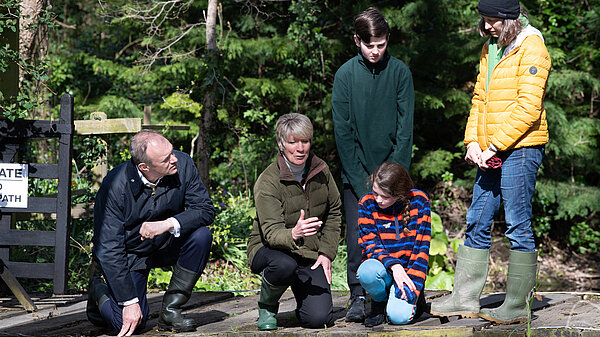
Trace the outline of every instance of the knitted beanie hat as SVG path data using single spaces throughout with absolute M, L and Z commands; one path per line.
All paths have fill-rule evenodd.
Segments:
M 518 0 L 480 0 L 479 2 L 478 9 L 480 14 L 486 16 L 494 18 L 509 19 L 517 19 L 520 14 L 520 6 Z

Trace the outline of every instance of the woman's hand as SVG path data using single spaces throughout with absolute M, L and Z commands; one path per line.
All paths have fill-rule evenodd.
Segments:
M 413 282 L 409 277 L 401 264 L 396 264 L 391 267 L 393 278 L 397 286 L 400 290 L 402 294 L 402 300 L 409 300 L 405 292 L 403 284 L 406 284 L 409 289 L 413 292 L 416 292 L 416 287 Z
M 467 148 L 467 152 L 465 156 L 465 160 L 470 164 L 472 165 L 476 165 L 480 166 L 482 151 L 478 143 L 474 142 L 473 142 L 469 144 Z
M 484 151 L 483 151 L 481 155 L 481 162 L 479 165 L 479 167 L 483 170 L 484 170 L 490 167 L 487 165 L 487 161 L 496 154 L 496 153 L 488 149 Z
M 304 219 L 304 210 L 301 210 L 300 218 L 297 222 L 296 226 L 291 230 L 293 240 L 297 240 L 301 238 L 311 236 L 317 233 L 321 226 L 323 222 L 316 217 L 311 217 L 307 219 Z
M 319 254 L 319 255 L 315 263 L 311 268 L 312 270 L 316 269 L 320 265 L 322 265 L 326 279 L 329 285 L 331 285 L 332 279 L 332 265 L 331 261 L 327 256 L 323 254 Z

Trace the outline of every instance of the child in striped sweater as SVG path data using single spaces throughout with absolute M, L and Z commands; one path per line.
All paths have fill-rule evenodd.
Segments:
M 406 324 L 419 317 L 425 304 L 423 293 L 428 266 L 431 235 L 430 203 L 425 193 L 415 188 L 410 177 L 402 165 L 391 162 L 384 162 L 370 177 L 373 187 L 372 192 L 365 195 L 359 202 L 359 238 L 358 242 L 362 249 L 363 260 L 357 272 L 357 277 L 365 290 L 370 293 L 372 300 L 371 312 L 363 324 L 370 327 L 385 323 L 386 314 L 391 324 Z

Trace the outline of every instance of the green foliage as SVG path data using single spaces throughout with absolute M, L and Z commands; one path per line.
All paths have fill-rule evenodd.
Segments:
M 591 254 L 599 252 L 600 235 L 600 231 L 596 230 L 586 223 L 581 222 L 574 225 L 571 229 L 569 236 L 569 243 L 577 248 L 580 253 L 584 254 L 593 253 Z
M 332 262 L 332 280 L 331 289 L 336 290 L 349 290 L 347 279 L 347 246 L 342 243 L 345 240 L 341 240 L 339 245 L 336 257 Z
M 330 100 L 335 70 L 358 52 L 352 40 L 352 17 L 373 3 L 361 0 L 352 3 L 319 1 L 222 2 L 218 12 L 216 57 L 207 52 L 203 14 L 207 1 L 177 2 L 165 12 L 145 1 L 102 0 L 56 1 L 30 29 L 54 26 L 53 22 L 65 23 L 50 30 L 47 59 L 33 61 L 22 59 L 2 41 L 0 45 L 0 75 L 4 75 L 10 62 L 18 62 L 23 72 L 19 92 L 12 97 L 0 92 L 0 113 L 11 119 L 25 117 L 47 108 L 56 116 L 59 93 L 74 94 L 76 119 L 86 119 L 92 111 L 103 111 L 110 117 L 141 117 L 145 106 L 151 106 L 153 124 L 190 124 L 190 132 L 167 132 L 176 149 L 191 152 L 192 139 L 199 131 L 198 119 L 206 117 L 205 98 L 212 98 L 215 105 L 211 128 L 201 135 L 210 144 L 211 190 L 226 190 L 230 194 L 214 195 L 220 212 L 215 225 L 215 252 L 218 257 L 233 256 L 251 221 L 251 192 L 256 178 L 275 157 L 274 121 L 282 114 L 295 111 L 309 116 L 314 124 L 313 152 L 326 160 L 337 180 L 341 169 L 334 140 Z M 533 228 L 537 236 L 553 236 L 581 251 L 590 248 L 598 231 L 600 164 L 599 80 L 600 30 L 600 1 L 524 0 L 534 26 L 542 31 L 554 65 L 548 83 L 545 104 L 551 139 L 540 171 L 534 203 Z M 428 192 L 443 181 L 443 191 L 431 199 L 435 211 L 455 201 L 450 186 L 471 187 L 474 175 L 473 167 L 464 164 L 462 141 L 482 45 L 486 41 L 474 30 L 478 17 L 475 0 L 410 1 L 381 1 L 376 4 L 385 14 L 392 29 L 388 52 L 406 63 L 413 74 L 415 93 L 414 155 L 411 174 L 418 187 Z M 430 268 L 440 281 L 428 276 L 435 287 L 446 288 L 452 272 L 446 257 L 439 254 L 450 245 L 455 250 L 458 241 L 447 242 L 435 221 Z M 74 157 L 83 176 L 105 144 L 98 138 L 78 138 Z M 20 0 L 5 0 L 0 5 L 0 33 L 16 31 Z M 101 138 L 110 145 L 108 163 L 110 167 L 128 158 L 126 137 L 115 135 Z M 73 224 L 80 262 L 88 255 L 90 221 Z M 214 277 L 234 277 L 234 264 L 215 265 Z M 52 189 L 51 182 L 36 183 L 33 193 L 43 194 Z M 79 177 L 76 186 L 89 189 L 89 177 Z M 342 254 L 333 263 L 344 267 Z M 156 20 L 135 16 L 142 11 Z M 346 286 L 340 271 L 339 278 L 338 285 Z M 47 92 L 58 93 L 49 98 Z
M 537 197 L 550 203 L 556 206 L 553 220 L 567 220 L 579 217 L 585 217 L 600 212 L 600 189 L 596 187 L 580 185 L 569 183 L 556 182 L 551 180 L 542 179 L 537 182 L 536 187 Z
M 450 243 L 450 248 L 456 252 L 458 250 L 458 246 L 462 243 L 460 239 L 455 239 L 450 242 L 447 236 L 440 216 L 436 212 L 431 212 L 431 237 L 428 272 L 425 284 L 426 289 L 442 289 L 451 290 L 454 276 L 454 272 L 448 264 L 448 259 L 447 255 L 448 251 L 448 246 Z
M 217 211 L 217 215 L 214 222 L 211 226 L 211 231 L 213 235 L 213 246 L 225 256 L 237 248 L 228 247 L 231 245 L 245 244 L 251 232 L 252 224 L 256 212 L 252 198 L 248 196 L 240 194 L 235 196 L 224 190 L 219 190 L 212 193 L 212 199 Z M 239 262 L 234 264 L 241 266 Z
M 444 150 L 440 149 L 429 151 L 417 162 L 412 165 L 411 170 L 417 174 L 422 179 L 430 179 L 439 180 L 446 171 L 450 170 L 452 161 L 456 158 L 458 158 L 462 155 L 459 153 L 454 153 Z

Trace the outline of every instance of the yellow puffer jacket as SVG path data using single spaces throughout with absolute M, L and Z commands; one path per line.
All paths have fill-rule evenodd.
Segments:
M 488 70 L 488 42 L 484 45 L 480 60 L 480 69 L 472 100 L 472 105 L 465 132 L 464 142 L 466 146 L 473 142 L 477 142 L 482 150 L 486 150 L 492 143 L 500 151 L 513 149 L 522 147 L 546 144 L 549 138 L 543 99 L 551 66 L 550 58 L 539 31 L 528 25 L 506 49 L 502 58 L 493 71 L 489 83 L 489 90 L 486 86 Z

